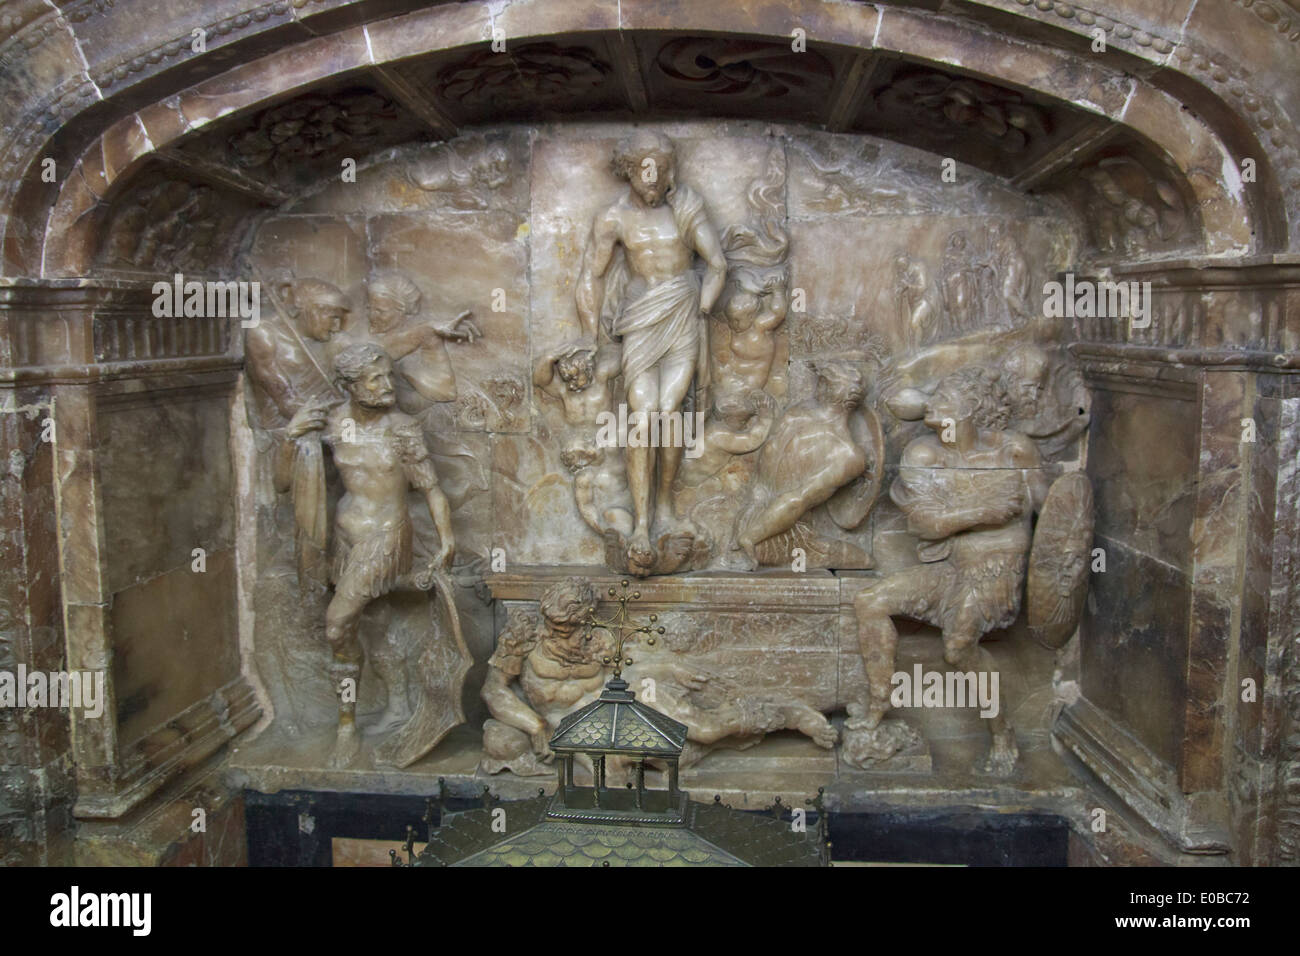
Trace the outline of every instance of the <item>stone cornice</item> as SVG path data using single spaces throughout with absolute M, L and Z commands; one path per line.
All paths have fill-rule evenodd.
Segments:
M 1121 264 L 1112 267 L 1113 274 L 1170 286 L 1202 288 L 1210 288 L 1300 286 L 1300 254 L 1288 253 L 1227 259 L 1212 257 L 1185 258 Z

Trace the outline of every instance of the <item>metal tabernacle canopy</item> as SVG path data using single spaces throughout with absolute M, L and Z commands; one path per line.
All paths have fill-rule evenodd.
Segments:
M 561 761 L 561 782 L 549 813 L 559 819 L 605 820 L 631 815 L 629 822 L 644 824 L 676 824 L 682 821 L 688 797 L 678 787 L 679 764 L 689 728 L 639 701 L 620 676 L 613 677 L 597 700 L 562 719 L 549 744 Z M 633 764 L 636 776 L 635 785 L 630 792 L 607 788 L 607 758 Z M 646 760 L 655 759 L 667 766 L 668 791 L 647 791 L 645 784 Z M 593 788 L 578 788 L 574 782 L 574 759 L 581 752 L 592 760 Z
M 608 682 L 604 691 L 596 701 L 562 719 L 550 742 L 551 749 L 556 753 L 597 752 L 612 754 L 651 757 L 680 757 L 685 745 L 688 731 L 687 726 L 636 700 L 626 681 L 616 677 Z

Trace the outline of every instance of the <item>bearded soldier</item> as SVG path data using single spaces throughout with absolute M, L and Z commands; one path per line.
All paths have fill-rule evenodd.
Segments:
M 330 577 L 335 591 L 326 611 L 326 635 L 333 653 L 332 675 L 338 683 L 351 679 L 351 693 L 340 693 L 338 734 L 331 764 L 346 767 L 360 750 L 354 714 L 363 655 L 357 629 L 367 604 L 407 582 L 423 589 L 431 586 L 435 572 L 451 567 L 455 548 L 450 511 L 416 420 L 396 410 L 392 363 L 386 352 L 371 343 L 351 344 L 337 355 L 333 364 L 336 380 L 349 399 L 329 412 L 322 408 L 296 418 L 294 429 L 301 435 L 317 429 L 330 446 L 345 489 L 336 512 Z M 410 487 L 422 493 L 440 538 L 440 550 L 427 567 L 411 577 L 413 558 L 412 522 L 406 504 Z

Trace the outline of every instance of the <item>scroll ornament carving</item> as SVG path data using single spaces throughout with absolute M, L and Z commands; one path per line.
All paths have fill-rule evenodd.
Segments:
M 590 50 L 582 47 L 562 46 L 552 43 L 532 43 L 510 48 L 507 52 L 496 52 L 490 49 L 475 53 L 440 71 L 436 83 L 437 94 L 443 99 L 469 107 L 517 100 L 561 103 L 601 87 L 612 72 L 612 67 Z
M 815 51 L 793 52 L 789 45 L 763 41 L 721 40 L 712 38 L 682 37 L 664 44 L 654 61 L 662 75 L 675 85 L 699 92 L 738 98 L 769 98 L 828 89 L 834 77 L 830 63 Z
M 333 96 L 310 94 L 265 111 L 259 115 L 252 126 L 230 137 L 227 142 L 237 165 L 249 169 L 269 168 L 277 173 L 291 163 L 337 155 L 340 151 L 366 145 L 378 138 L 388 123 L 397 119 L 399 114 L 396 105 L 388 98 L 367 90 L 352 90 Z
M 904 115 L 929 128 L 951 136 L 973 135 L 1008 153 L 1022 153 L 1035 138 L 1049 132 L 1049 120 L 1047 114 L 1012 91 L 966 78 L 957 78 L 933 71 L 917 71 L 896 77 L 875 96 L 876 107 L 883 112 Z

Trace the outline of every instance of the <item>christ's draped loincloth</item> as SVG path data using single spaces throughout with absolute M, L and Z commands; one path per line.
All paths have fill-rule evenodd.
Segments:
M 393 527 L 379 530 L 357 541 L 351 541 L 344 530 L 337 525 L 332 560 L 331 577 L 337 591 L 349 591 L 376 599 L 394 589 L 401 578 L 410 571 L 412 564 L 412 523 L 405 518 Z
M 624 381 L 630 384 L 643 372 L 665 359 L 683 361 L 696 359 L 699 347 L 699 311 L 700 281 L 694 272 L 687 272 L 650 288 L 638 298 L 625 306 L 615 321 L 613 332 L 623 339 L 622 356 Z
M 622 367 L 625 385 L 630 386 L 638 375 L 665 359 L 696 361 L 700 374 L 707 375 L 707 362 L 702 362 L 699 306 L 700 280 L 694 271 L 687 272 L 654 286 L 625 304 L 612 323 L 612 333 L 623 338 Z M 681 241 L 689 247 L 699 228 L 708 221 L 703 199 L 687 185 L 678 185 L 668 193 L 666 201 L 670 208 Z

